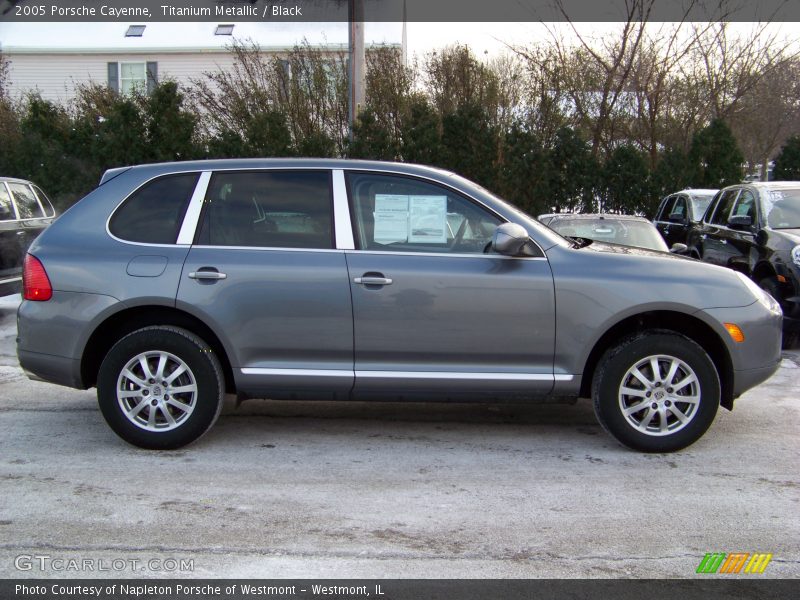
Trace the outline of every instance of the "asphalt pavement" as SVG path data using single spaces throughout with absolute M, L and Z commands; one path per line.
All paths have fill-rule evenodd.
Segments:
M 760 552 L 774 555 L 764 574 L 746 577 L 800 578 L 800 493 L 798 424 L 800 409 L 800 351 L 785 352 L 781 369 L 772 379 L 738 399 L 734 412 L 721 409 L 711 429 L 699 442 L 684 451 L 663 455 L 638 454 L 620 446 L 596 424 L 590 402 L 551 406 L 439 404 L 385 404 L 247 400 L 238 407 L 229 400 L 215 428 L 197 443 L 172 453 L 145 451 L 124 444 L 103 422 L 93 391 L 78 391 L 28 380 L 19 368 L 14 350 L 16 297 L 0 298 L 0 577 L 493 578 L 585 577 L 692 578 L 706 552 Z

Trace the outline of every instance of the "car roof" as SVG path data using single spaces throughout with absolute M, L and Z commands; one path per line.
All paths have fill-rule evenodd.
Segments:
M 120 168 L 149 169 L 167 169 L 172 168 L 176 171 L 207 170 L 280 167 L 332 169 L 349 169 L 390 170 L 410 173 L 434 173 L 438 175 L 457 176 L 454 172 L 431 166 L 397 162 L 353 159 L 305 158 L 231 158 L 227 159 L 213 159 L 139 164 Z
M 32 184 L 32 182 L 31 181 L 19 178 L 12 177 L 0 176 L 0 181 L 4 182 L 19 183 L 28 184 Z
M 771 181 L 765 182 L 760 181 L 756 182 L 749 182 L 745 184 L 736 184 L 739 185 L 746 185 L 761 189 L 796 189 L 800 187 L 800 181 Z
M 675 193 L 683 193 L 691 195 L 693 194 L 700 195 L 714 195 L 720 190 L 716 189 L 694 188 L 687 188 Z

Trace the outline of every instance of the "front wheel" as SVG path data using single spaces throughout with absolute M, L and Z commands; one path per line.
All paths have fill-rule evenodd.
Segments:
M 713 362 L 704 350 L 693 341 L 679 334 L 659 330 L 646 332 L 627 338 L 607 351 L 601 359 L 593 377 L 592 394 L 596 416 L 605 429 L 624 445 L 645 452 L 673 452 L 696 442 L 710 426 L 717 412 L 721 395 L 719 377 Z
M 109 426 L 124 440 L 139 447 L 150 449 L 174 449 L 193 442 L 209 430 L 221 412 L 224 396 L 224 380 L 220 364 L 214 353 L 202 339 L 187 330 L 166 326 L 155 326 L 138 330 L 124 337 L 114 345 L 103 360 L 98 375 L 97 392 L 100 409 Z
M 758 285 L 778 302 L 782 309 L 785 311 L 787 310 L 780 284 L 776 278 L 767 278 L 759 281 Z M 789 349 L 793 348 L 799 338 L 797 332 L 789 332 L 784 329 L 782 340 L 782 349 Z

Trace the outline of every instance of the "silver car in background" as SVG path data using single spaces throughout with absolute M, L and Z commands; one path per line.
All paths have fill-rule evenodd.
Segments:
M 30 248 L 24 271 L 24 299 L 18 311 L 18 353 L 21 365 L 33 377 L 74 388 L 96 387 L 101 411 L 113 430 L 129 443 L 152 449 L 178 448 L 199 438 L 217 420 L 226 391 L 242 398 L 357 400 L 491 401 L 500 399 L 521 402 L 591 397 L 600 423 L 624 445 L 646 452 L 674 451 L 695 442 L 709 428 L 720 404 L 730 410 L 736 397 L 774 374 L 780 359 L 781 310 L 772 298 L 740 273 L 665 253 L 596 242 L 583 246 L 567 240 L 475 184 L 449 172 L 415 165 L 345 160 L 261 159 L 154 164 L 110 170 L 96 189 L 63 215 Z

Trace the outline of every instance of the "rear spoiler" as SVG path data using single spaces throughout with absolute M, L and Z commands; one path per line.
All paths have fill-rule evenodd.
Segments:
M 102 176 L 98 185 L 101 186 L 105 183 L 115 178 L 121 174 L 132 168 L 130 165 L 126 167 L 122 167 L 110 169 L 106 170 Z

